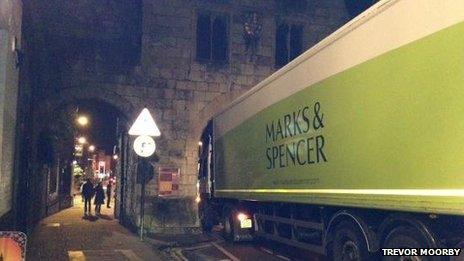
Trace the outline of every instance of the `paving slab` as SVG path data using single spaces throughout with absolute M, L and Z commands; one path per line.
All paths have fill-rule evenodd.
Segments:
M 75 198 L 73 207 L 61 211 L 42 220 L 30 236 L 28 240 L 27 256 L 27 260 L 71 260 L 75 261 L 104 260 L 166 260 L 168 259 L 163 252 L 157 250 L 153 245 L 146 242 L 141 242 L 138 236 L 134 234 L 119 224 L 118 220 L 114 219 L 113 208 L 106 208 L 106 206 L 102 206 L 102 212 L 100 216 L 90 215 L 92 216 L 83 216 L 83 203 L 79 198 Z

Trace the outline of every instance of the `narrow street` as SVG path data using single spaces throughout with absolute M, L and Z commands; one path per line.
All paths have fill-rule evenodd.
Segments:
M 305 254 L 305 258 L 296 258 L 295 251 L 283 246 L 279 247 L 275 244 L 269 246 L 262 242 L 258 243 L 244 242 L 234 244 L 226 242 L 218 232 L 209 235 L 197 234 L 186 235 L 156 234 L 142 242 L 137 235 L 120 225 L 113 215 L 113 208 L 102 207 L 102 214 L 98 217 L 94 215 L 84 218 L 83 213 L 83 203 L 78 195 L 74 200 L 74 206 L 44 219 L 36 228 L 28 240 L 27 253 L 27 260 L 68 260 L 72 261 L 111 260 L 193 260 L 210 261 L 229 260 L 233 261 L 260 260 L 274 261 L 285 260 L 322 260 L 317 255 Z
M 91 260 L 166 260 L 162 253 L 157 250 L 147 243 L 141 242 L 137 235 L 134 234 L 119 224 L 117 220 L 113 218 L 113 208 L 106 208 L 106 206 L 102 206 L 102 215 L 99 217 L 93 216 L 83 219 L 83 203 L 79 197 L 74 198 L 74 206 L 44 219 L 35 229 L 28 241 L 27 254 L 27 260 L 74 260 L 72 261 Z M 93 208 L 91 213 L 95 214 Z
M 217 261 L 434 260 L 464 260 L 464 118 L 464 1 L 360 0 L 165 0 L 76 1 L 0 0 L 0 261 L 69 261 L 116 260 Z M 91 200 L 91 213 L 85 213 L 81 196 Z M 106 198 L 113 200 L 110 207 L 103 203 Z

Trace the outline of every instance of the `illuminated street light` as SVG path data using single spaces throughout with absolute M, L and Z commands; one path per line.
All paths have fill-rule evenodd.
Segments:
M 74 165 L 78 164 L 77 163 L 77 161 L 75 160 L 71 163 Z
M 113 159 L 116 160 L 118 159 L 118 155 L 114 154 L 116 155 L 113 155 Z
M 87 117 L 85 116 L 79 116 L 77 119 L 77 123 L 82 126 L 86 126 L 87 125 L 89 121 Z
M 89 153 L 90 152 L 94 152 L 95 150 L 95 146 L 94 145 L 90 145 L 88 148 Z
M 78 142 L 81 144 L 85 144 L 87 141 L 85 137 L 83 136 L 82 136 L 78 138 Z

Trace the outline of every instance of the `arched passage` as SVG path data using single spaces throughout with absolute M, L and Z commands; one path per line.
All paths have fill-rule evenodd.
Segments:
M 83 179 L 90 177 L 95 181 L 103 181 L 104 187 L 108 184 L 110 179 L 116 181 L 118 185 L 112 195 L 116 194 L 116 200 L 114 204 L 115 215 L 119 215 L 124 204 L 123 200 L 127 176 L 128 164 L 132 161 L 128 155 L 129 140 L 127 136 L 128 125 L 133 117 L 134 107 L 130 101 L 114 91 L 104 88 L 80 87 L 82 88 L 68 88 L 56 93 L 45 95 L 43 106 L 39 106 L 34 118 L 36 122 L 37 134 L 33 143 L 38 148 L 36 153 L 35 166 L 41 166 L 37 173 L 42 179 L 41 186 L 42 192 L 36 194 L 44 195 L 36 200 L 36 206 L 44 206 L 41 210 L 41 216 L 47 216 L 73 204 L 73 196 L 79 193 L 79 186 Z M 89 127 L 78 126 L 76 120 L 79 115 L 84 115 L 90 119 Z M 86 144 L 78 144 L 78 136 L 84 136 L 88 139 Z M 94 151 L 90 152 L 90 145 L 92 145 Z M 76 152 L 79 145 L 81 149 L 79 153 Z M 102 163 L 107 166 L 100 169 Z M 117 158 L 112 158 L 115 154 Z

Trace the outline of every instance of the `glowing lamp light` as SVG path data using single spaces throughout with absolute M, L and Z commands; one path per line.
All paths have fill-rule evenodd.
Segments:
M 77 163 L 77 161 L 75 160 L 71 163 L 74 165 L 78 164 Z
M 118 155 L 114 154 L 116 155 L 113 155 L 113 159 L 116 160 L 118 159 Z
M 86 126 L 87 125 L 89 121 L 87 117 L 85 116 L 79 116 L 77 119 L 78 124 L 82 126 Z
M 85 137 L 82 136 L 78 138 L 78 142 L 81 144 L 85 144 L 87 141 Z
M 202 146 L 203 145 L 201 141 L 199 141 L 198 144 L 200 146 Z
M 243 213 L 239 213 L 237 214 L 237 218 L 239 221 L 243 221 L 249 218 L 248 215 L 247 215 Z
M 197 203 L 200 203 L 201 201 L 201 197 L 198 195 L 195 199 L 196 204 Z
M 90 153 L 91 152 L 94 152 L 95 150 L 95 146 L 94 145 L 90 145 L 88 149 Z

